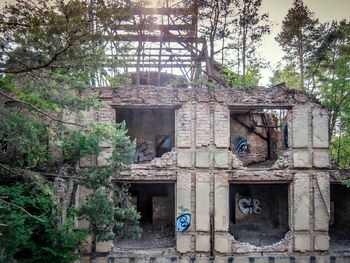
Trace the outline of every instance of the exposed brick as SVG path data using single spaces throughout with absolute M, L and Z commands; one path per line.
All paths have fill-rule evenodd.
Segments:
M 229 148 L 230 138 L 230 112 L 229 107 L 218 104 L 215 105 L 214 118 L 214 142 L 216 146 L 217 147 Z
M 176 121 L 177 129 L 176 131 L 177 139 L 176 141 L 177 147 L 191 147 L 192 139 L 192 135 L 191 114 L 191 105 L 189 105 L 185 104 L 182 108 L 178 109 L 177 113 L 177 117 Z
M 308 147 L 309 143 L 308 135 L 309 133 L 309 107 L 305 106 L 294 106 L 293 109 L 293 147 L 301 148 L 305 148 Z
M 210 105 L 201 103 L 201 104 L 196 105 L 196 145 L 197 147 L 209 145 L 210 143 L 210 137 L 211 133 L 210 124 Z
M 114 123 L 115 123 L 116 117 L 116 113 L 115 109 L 114 109 L 110 107 L 105 107 L 107 108 L 100 108 L 98 111 L 98 119 L 99 123 L 107 124 Z

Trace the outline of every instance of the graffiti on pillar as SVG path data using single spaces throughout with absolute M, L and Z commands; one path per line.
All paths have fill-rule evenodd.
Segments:
M 184 232 L 190 227 L 191 223 L 191 215 L 188 213 L 180 215 L 179 215 L 176 220 L 176 231 L 179 232 Z
M 262 213 L 261 202 L 259 199 L 253 198 L 241 198 L 238 203 L 239 208 L 242 213 L 251 215 L 254 214 L 258 215 Z
M 249 151 L 248 143 L 246 138 L 242 137 L 238 137 L 235 141 L 235 151 L 237 156 L 242 156 L 248 153 Z

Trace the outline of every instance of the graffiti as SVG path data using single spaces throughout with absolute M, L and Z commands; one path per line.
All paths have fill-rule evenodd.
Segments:
M 242 156 L 248 153 L 249 150 L 248 145 L 247 139 L 242 137 L 238 137 L 235 142 L 235 149 L 236 155 L 241 156 Z
M 156 138 L 156 157 L 161 157 L 164 153 L 172 151 L 171 150 L 171 137 L 168 135 L 157 135 Z
M 256 214 L 258 215 L 262 213 L 261 202 L 259 199 L 253 198 L 241 198 L 238 203 L 240 211 L 244 214 Z
M 134 158 L 134 163 L 139 163 L 151 161 L 153 159 L 153 155 L 148 149 L 148 144 L 143 140 L 139 139 L 137 142 L 135 155 Z
M 184 214 L 183 214 L 177 217 L 176 222 L 176 231 L 179 232 L 184 232 L 190 227 L 191 223 L 191 215 L 188 213 Z

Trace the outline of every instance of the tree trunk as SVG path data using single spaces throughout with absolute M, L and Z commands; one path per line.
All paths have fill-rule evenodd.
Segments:
M 244 33 L 243 37 L 242 50 L 242 82 L 244 86 L 246 82 L 246 38 L 245 40 L 246 36 Z
M 299 62 L 300 78 L 300 89 L 304 91 L 305 90 L 304 83 L 304 63 L 303 40 L 303 32 L 300 31 L 298 35 L 298 48 L 297 53 Z
M 97 238 L 95 234 L 93 233 L 92 232 L 91 244 L 90 248 L 91 252 L 90 259 L 90 263 L 95 263 L 96 261 L 96 248 Z
M 300 86 L 301 90 L 305 91 L 303 90 L 305 90 L 304 83 L 304 60 L 302 55 L 303 54 L 299 55 L 300 72 Z

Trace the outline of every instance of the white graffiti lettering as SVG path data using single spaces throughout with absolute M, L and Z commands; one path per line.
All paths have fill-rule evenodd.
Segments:
M 240 211 L 244 214 L 258 214 L 258 215 L 262 213 L 261 202 L 259 199 L 253 198 L 241 198 L 238 203 Z

